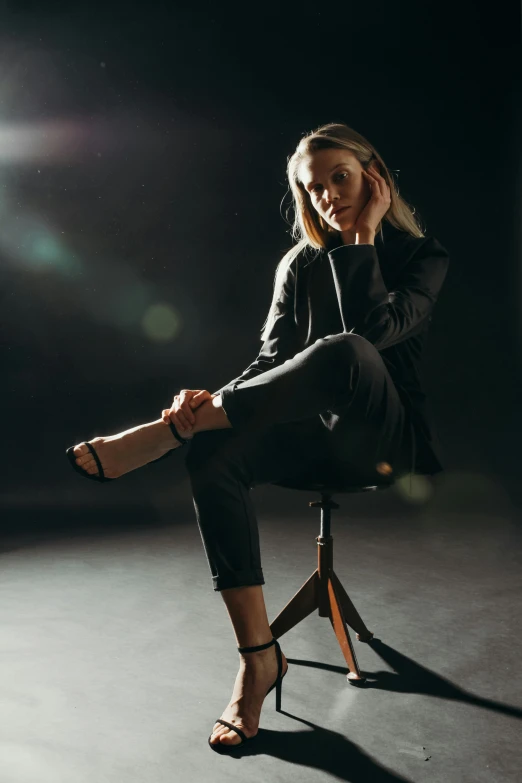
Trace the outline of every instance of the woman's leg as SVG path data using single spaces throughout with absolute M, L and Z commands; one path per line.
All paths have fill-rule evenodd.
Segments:
M 320 339 L 282 364 L 252 379 L 226 387 L 221 392 L 221 404 L 231 425 L 246 439 L 268 426 L 319 417 L 327 435 L 327 451 L 330 459 L 367 481 L 378 480 L 383 476 L 378 466 L 388 462 L 397 478 L 409 470 L 412 443 L 404 408 L 392 379 L 377 349 L 365 339 L 357 335 L 342 333 Z
M 240 665 L 230 702 L 221 716 L 225 721 L 239 727 L 248 738 L 257 734 L 262 707 L 267 692 L 278 676 L 278 662 L 275 645 L 264 650 L 240 654 Z M 269 627 L 262 586 L 250 586 L 223 590 L 221 594 L 225 602 L 235 632 L 237 647 L 251 647 L 265 644 L 271 641 L 273 637 Z M 217 721 L 213 727 L 210 742 L 214 744 L 239 744 L 242 740 L 237 733 Z M 282 671 L 283 677 L 288 667 L 286 658 L 282 652 Z
M 257 733 L 263 703 L 268 690 L 278 677 L 278 663 L 275 646 L 260 651 L 240 654 L 240 666 L 230 702 L 221 717 L 226 721 L 237 726 L 249 737 Z M 221 592 L 234 629 L 238 647 L 251 647 L 265 644 L 271 641 L 273 637 L 269 627 L 262 586 L 232 588 Z M 217 721 L 213 727 L 211 738 L 212 744 L 239 744 L 242 740 L 237 733 Z M 286 673 L 288 665 L 286 658 L 282 652 L 282 675 Z
M 311 468 L 324 451 L 325 433 L 321 420 L 317 417 L 311 422 L 297 422 L 286 425 L 277 425 L 249 437 L 232 429 L 199 432 L 182 452 L 186 454 L 185 463 L 190 480 L 196 517 L 210 569 L 214 590 L 218 591 L 240 586 L 263 585 L 264 581 L 261 565 L 258 524 L 250 492 L 253 486 L 274 482 L 292 473 L 296 475 Z
M 322 426 L 318 419 L 311 427 L 301 421 L 291 427 L 276 427 L 259 434 L 247 443 L 234 430 L 208 431 L 197 434 L 186 449 L 186 463 L 191 483 L 197 520 L 211 572 L 214 588 L 221 593 L 233 626 L 238 647 L 250 647 L 267 643 L 272 640 L 263 593 L 264 576 L 261 567 L 258 526 L 250 493 L 251 486 L 282 477 L 292 467 L 296 472 L 309 466 L 318 447 L 314 442 L 313 425 L 319 439 Z M 249 737 L 257 733 L 262 706 L 267 692 L 276 679 L 278 668 L 275 646 L 257 652 L 241 654 L 239 668 L 230 702 L 221 716 L 224 720 L 237 726 Z M 217 722 L 212 729 L 211 743 L 240 744 L 240 735 Z M 283 653 L 283 675 L 288 666 Z

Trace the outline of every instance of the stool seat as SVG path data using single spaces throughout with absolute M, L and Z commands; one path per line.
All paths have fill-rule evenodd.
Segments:
M 286 488 L 299 490 L 312 491 L 327 495 L 340 494 L 345 494 L 379 490 L 386 489 L 392 486 L 395 481 L 386 480 L 373 485 L 358 484 L 352 484 L 340 481 L 327 482 L 316 479 L 304 477 L 298 477 L 294 478 L 271 482 L 276 485 Z

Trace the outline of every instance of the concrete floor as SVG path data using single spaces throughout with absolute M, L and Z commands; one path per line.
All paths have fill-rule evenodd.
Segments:
M 301 783 L 337 780 L 364 783 L 403 781 L 442 783 L 514 783 L 521 780 L 520 719 L 522 715 L 519 661 L 522 529 L 508 500 L 470 509 L 452 501 L 451 489 L 414 508 L 387 493 L 334 498 L 341 506 L 332 519 L 335 571 L 376 639 L 369 645 L 354 641 L 359 664 L 369 679 L 362 689 L 346 682 L 347 667 L 328 619 L 312 614 L 280 639 L 291 668 L 283 683 L 282 714 L 276 713 L 274 692 L 265 700 L 258 739 L 232 756 L 219 756 L 207 746 L 207 737 L 229 700 L 240 659 L 222 597 L 214 592 L 193 513 L 115 524 L 112 510 L 68 513 L 69 527 L 53 525 L 53 509 L 48 509 L 47 524 L 6 530 L 0 540 L 1 629 L 0 638 L 0 783 L 197 783 L 289 781 L 298 777 Z M 319 512 L 306 506 L 313 494 L 266 487 L 256 488 L 265 578 L 265 597 L 271 621 L 315 569 Z

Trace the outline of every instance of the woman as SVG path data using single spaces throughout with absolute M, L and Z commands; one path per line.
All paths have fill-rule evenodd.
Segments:
M 443 469 L 420 378 L 420 359 L 429 322 L 448 268 L 448 253 L 435 238 L 424 236 L 410 207 L 400 196 L 384 162 L 370 142 L 345 124 L 331 123 L 303 137 L 288 162 L 287 172 L 296 211 L 293 236 L 298 242 L 282 259 L 276 272 L 273 298 L 262 336 L 263 343 L 257 358 L 241 375 L 213 394 L 205 390 L 182 390 L 161 419 L 112 437 L 98 438 L 67 450 L 74 468 L 94 480 L 107 480 L 171 454 L 174 447 L 191 443 L 186 458 L 197 518 L 215 589 L 223 594 L 240 650 L 240 667 L 230 702 L 208 740 L 212 748 L 223 751 L 257 735 L 262 704 L 270 685 L 279 689 L 289 664 L 271 635 L 264 600 L 258 529 L 249 489 L 259 484 L 280 482 L 303 475 L 371 484 L 384 483 L 412 473 L 436 474 Z

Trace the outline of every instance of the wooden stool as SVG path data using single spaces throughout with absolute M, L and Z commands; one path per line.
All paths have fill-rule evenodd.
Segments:
M 359 668 L 347 625 L 355 631 L 357 640 L 363 642 L 370 642 L 374 635 L 367 628 L 333 569 L 333 538 L 330 532 L 331 510 L 341 507 L 331 499 L 333 494 L 363 492 L 389 488 L 393 482 L 389 481 L 374 486 L 362 486 L 330 485 L 320 482 L 312 482 L 305 480 L 273 481 L 278 486 L 302 490 L 318 491 L 321 495 L 321 501 L 310 501 L 308 506 L 321 508 L 321 523 L 320 534 L 316 539 L 318 547 L 318 567 L 272 622 L 270 628 L 274 637 L 278 639 L 316 609 L 320 617 L 329 617 L 349 670 L 347 680 L 354 685 L 362 685 L 366 679 Z

